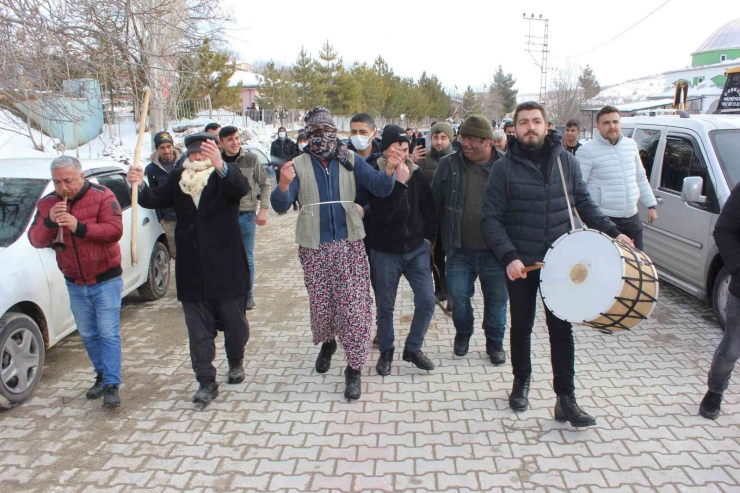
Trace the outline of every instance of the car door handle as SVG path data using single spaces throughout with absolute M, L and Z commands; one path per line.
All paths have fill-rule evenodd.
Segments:
M 656 197 L 656 200 L 657 204 L 663 204 L 664 200 L 662 197 Z
M 142 223 L 143 226 L 147 225 L 150 221 L 150 220 L 148 217 L 144 219 Z

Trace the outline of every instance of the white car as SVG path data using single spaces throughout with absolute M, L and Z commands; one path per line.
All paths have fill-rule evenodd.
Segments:
M 0 408 L 12 407 L 30 396 L 39 382 L 44 365 L 45 351 L 77 329 L 69 305 L 69 298 L 64 278 L 57 265 L 55 253 L 51 248 L 37 249 L 29 243 L 28 232 L 35 214 L 38 200 L 54 190 L 50 175 L 50 159 L 0 159 L 0 274 Z M 123 236 L 120 241 L 122 257 L 124 296 L 138 289 L 144 299 L 158 299 L 166 294 L 170 280 L 169 256 L 166 237 L 154 210 L 138 208 L 137 254 L 139 260 L 137 266 L 132 266 L 130 241 L 132 212 L 130 188 L 125 179 L 126 167 L 110 161 L 83 161 L 83 169 L 89 181 L 105 185 L 114 193 L 123 211 Z

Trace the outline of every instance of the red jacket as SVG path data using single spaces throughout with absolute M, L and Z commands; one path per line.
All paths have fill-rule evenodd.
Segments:
M 121 251 L 118 243 L 123 233 L 122 211 L 113 193 L 104 186 L 86 181 L 83 188 L 73 199 L 68 200 L 69 211 L 78 221 L 77 231 L 72 235 L 68 228 L 64 228 L 64 241 L 67 246 L 65 250 L 55 254 L 60 269 L 67 280 L 79 285 L 92 285 L 121 275 Z M 58 225 L 50 220 L 49 213 L 50 209 L 63 198 L 52 192 L 40 200 L 37 205 L 38 210 L 29 234 L 30 243 L 37 248 L 50 247 L 58 233 Z

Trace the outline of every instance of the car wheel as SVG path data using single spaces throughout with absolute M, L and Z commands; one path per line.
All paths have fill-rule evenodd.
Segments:
M 0 317 L 0 408 L 11 408 L 26 399 L 32 394 L 41 378 L 45 356 L 45 347 L 42 334 L 34 320 L 25 314 L 10 312 Z
M 166 293 L 168 289 L 170 280 L 170 258 L 168 250 L 163 243 L 157 242 L 153 249 L 149 265 L 147 282 L 137 289 L 141 297 L 147 300 L 156 300 L 162 298 Z
M 726 321 L 725 316 L 725 309 L 729 294 L 729 287 L 732 277 L 727 267 L 723 266 L 718 273 L 715 279 L 712 292 L 712 307 L 716 318 L 721 328 L 724 330 Z

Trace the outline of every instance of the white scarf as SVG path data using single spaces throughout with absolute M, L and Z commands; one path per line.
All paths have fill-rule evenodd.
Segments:
M 204 161 L 190 161 L 188 158 L 183 165 L 184 170 L 179 183 L 182 192 L 191 196 L 197 209 L 201 194 L 215 168 L 211 165 L 210 160 Z

